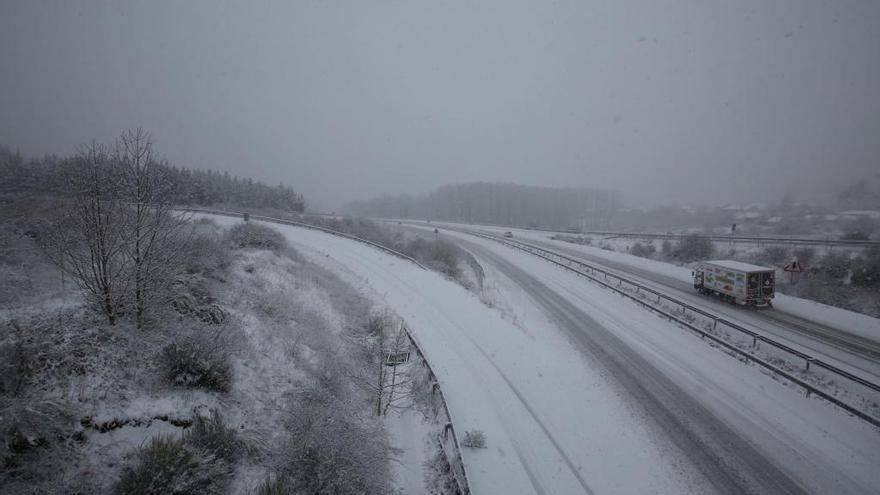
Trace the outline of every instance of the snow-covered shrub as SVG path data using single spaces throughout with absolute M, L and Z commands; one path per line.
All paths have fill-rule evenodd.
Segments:
M 0 467 L 0 488 L 13 480 L 26 483 L 36 481 L 46 476 L 46 470 L 51 468 L 49 464 L 59 461 L 63 447 L 71 442 L 75 433 L 73 415 L 67 405 L 62 401 L 42 398 L 29 393 L 25 396 L 14 397 L 0 397 Z
M 190 446 L 181 439 L 171 436 L 159 435 L 154 437 L 146 447 L 137 450 L 135 465 L 125 467 L 121 477 L 114 487 L 114 492 L 121 495 L 208 494 L 221 493 L 222 483 L 229 474 L 229 466 L 209 453 Z
M 168 297 L 171 307 L 180 314 L 192 316 L 204 323 L 211 325 L 219 325 L 226 322 L 228 318 L 228 313 L 223 307 L 219 305 L 206 287 L 205 279 L 199 275 L 183 275 L 170 287 L 170 293 Z
M 643 244 L 637 241 L 630 250 L 630 254 L 640 257 L 650 258 L 656 251 L 656 249 L 652 243 Z
M 210 417 L 196 416 L 192 425 L 184 434 L 185 442 L 199 450 L 209 452 L 215 456 L 233 464 L 243 454 L 245 446 L 234 428 L 228 427 L 217 410 L 212 410 Z
M 295 406 L 291 411 L 286 426 L 291 435 L 287 447 L 281 454 L 282 470 L 281 474 L 289 480 L 290 493 L 388 493 L 389 466 L 388 461 L 390 450 L 381 421 L 371 416 L 367 404 L 346 395 L 339 395 L 332 390 L 336 387 L 327 387 L 317 382 L 305 386 L 294 398 Z
M 289 477 L 282 475 L 278 475 L 268 478 L 259 484 L 253 494 L 254 495 L 289 495 L 295 493 L 293 485 Z
M 836 280 L 842 280 L 848 277 L 853 263 L 848 253 L 842 252 L 832 252 L 824 256 L 819 264 L 820 270 L 825 277 Z
M 228 243 L 224 243 L 220 234 L 215 231 L 197 227 L 194 234 L 187 245 L 187 250 L 183 258 L 183 264 L 186 271 L 191 274 L 201 274 L 207 277 L 214 277 L 226 267 L 231 262 L 231 255 Z
M 252 223 L 238 223 L 228 231 L 227 236 L 233 247 L 238 248 L 251 248 L 266 249 L 278 251 L 289 249 L 289 245 L 283 235 L 276 230 L 264 225 Z
M 790 261 L 791 256 L 789 252 L 789 249 L 783 246 L 768 246 L 758 256 L 758 262 L 770 265 L 780 265 Z
M 372 315 L 367 322 L 366 327 L 368 336 L 375 337 L 379 336 L 384 330 L 387 325 L 387 316 L 381 313 Z
M 681 261 L 690 262 L 688 261 L 704 260 L 710 258 L 714 252 L 714 247 L 709 238 L 694 234 L 683 237 L 672 250 L 672 257 Z
M 484 432 L 481 430 L 473 430 L 465 432 L 463 440 L 462 438 L 461 444 L 463 447 L 474 448 L 486 448 L 486 440 Z
M 793 257 L 797 259 L 806 270 L 807 266 L 815 259 L 815 249 L 811 247 L 801 247 L 793 250 Z
M 852 274 L 852 281 L 853 285 L 864 287 L 880 287 L 880 248 L 876 247 L 867 248 L 857 259 L 854 264 Z
M 21 392 L 25 384 L 32 372 L 33 358 L 32 354 L 19 339 L 15 340 L 17 341 L 0 344 L 0 396 L 7 397 L 15 397 Z
M 223 392 L 229 391 L 233 376 L 233 371 L 228 349 L 225 342 L 219 339 L 197 338 L 189 338 L 167 344 L 159 354 L 159 363 L 163 378 L 168 382 L 175 385 L 194 388 L 203 388 Z

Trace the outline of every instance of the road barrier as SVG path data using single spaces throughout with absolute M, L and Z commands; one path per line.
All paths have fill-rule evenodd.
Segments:
M 682 317 L 689 311 L 713 320 L 713 329 L 717 329 L 721 325 L 741 333 L 752 339 L 752 347 L 756 349 L 761 341 L 789 355 L 804 360 L 805 370 L 809 371 L 811 366 L 820 367 L 835 375 L 865 387 L 876 392 L 880 392 L 880 386 L 807 354 L 748 329 L 730 321 L 639 283 L 609 271 L 570 257 L 524 242 L 478 232 L 462 230 L 463 232 L 500 243 L 542 258 L 563 268 L 585 277 L 677 323 L 746 359 L 800 386 L 806 390 L 807 395 L 813 393 L 875 426 L 880 427 L 879 419 L 849 404 L 796 376 L 702 329 L 681 317 L 649 303 L 648 296 L 656 296 L 656 302 L 649 301 L 659 306 L 663 301 L 682 308 Z M 635 295 L 623 289 L 623 283 L 635 289 Z
M 863 247 L 880 246 L 880 241 L 851 239 L 831 238 L 786 237 L 774 236 L 741 236 L 691 233 L 656 233 L 601 231 L 583 231 L 581 232 L 555 232 L 561 235 L 590 235 L 603 236 L 607 238 L 628 238 L 653 240 L 657 239 L 676 240 L 681 240 L 687 237 L 695 235 L 715 242 L 740 243 L 764 245 L 776 244 L 793 245 L 821 246 L 832 247 L 836 246 L 847 247 Z
M 435 418 L 439 418 L 440 412 L 446 417 L 441 435 L 438 439 L 439 445 L 451 468 L 452 474 L 461 495 L 469 495 L 470 491 L 467 474 L 461 453 L 461 448 L 447 403 L 435 374 L 415 337 L 410 332 L 405 326 L 403 328 L 423 366 L 428 369 L 432 397 L 439 397 L 439 409 L 435 400 L 434 405 Z
M 379 249 L 387 253 L 406 260 L 415 264 L 421 268 L 427 270 L 427 268 L 416 260 L 402 253 L 372 241 L 349 234 L 327 228 L 296 221 L 276 218 L 259 215 L 253 215 L 246 212 L 234 212 L 221 210 L 198 208 L 181 207 L 176 210 L 197 213 L 202 213 L 262 221 L 300 227 L 319 231 L 357 241 Z

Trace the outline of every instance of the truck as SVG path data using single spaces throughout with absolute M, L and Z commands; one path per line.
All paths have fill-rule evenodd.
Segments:
M 763 306 L 772 307 L 772 300 L 775 295 L 775 269 L 731 260 L 702 261 L 692 272 L 695 290 L 703 294 L 716 295 L 725 301 L 744 306 L 759 307 Z

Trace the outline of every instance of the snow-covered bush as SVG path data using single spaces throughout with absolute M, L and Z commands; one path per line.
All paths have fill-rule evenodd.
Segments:
M 681 261 L 690 262 L 688 261 L 704 260 L 710 258 L 714 252 L 714 247 L 709 238 L 694 234 L 683 237 L 672 250 L 672 257 Z
M 801 247 L 793 250 L 793 257 L 797 259 L 805 269 L 808 267 L 815 258 L 815 249 L 811 247 Z
M 643 244 L 637 241 L 630 249 L 630 254 L 640 257 L 650 258 L 656 251 L 656 249 L 652 243 Z
M 196 416 L 192 425 L 184 434 L 184 441 L 198 450 L 209 452 L 215 456 L 233 464 L 244 452 L 245 446 L 235 429 L 227 426 L 219 412 L 214 409 L 209 417 Z
M 201 274 L 206 277 L 215 277 L 231 262 L 231 256 L 229 245 L 223 242 L 221 235 L 210 225 L 199 224 L 194 226 L 194 234 L 190 240 L 187 251 L 184 256 L 183 264 L 187 272 L 193 274 Z
M 854 264 L 852 274 L 852 283 L 857 286 L 866 287 L 880 287 L 880 248 L 876 247 L 872 247 L 867 249 L 859 256 Z
M 163 378 L 168 382 L 175 385 L 194 388 L 203 388 L 223 392 L 229 391 L 233 376 L 233 371 L 226 343 L 222 340 L 196 337 L 170 343 L 164 347 L 159 356 L 159 363 Z
M 33 357 L 22 341 L 15 339 L 17 341 L 0 344 L 0 396 L 7 397 L 16 397 L 22 390 L 27 380 L 30 376 L 32 372 Z
M 46 470 L 51 469 L 50 464 L 59 461 L 64 447 L 72 443 L 75 432 L 73 428 L 74 416 L 63 401 L 40 398 L 33 393 L 25 396 L 11 397 L 0 397 L 0 467 L 0 488 L 14 481 L 28 483 L 39 481 L 46 476 Z
M 233 247 L 238 248 L 250 248 L 267 249 L 277 251 L 286 250 L 290 248 L 284 236 L 276 230 L 264 225 L 248 222 L 237 224 L 228 231 L 227 236 Z
M 208 494 L 221 493 L 222 484 L 229 472 L 229 466 L 223 461 L 206 452 L 189 445 L 183 440 L 173 436 L 159 435 L 154 437 L 147 446 L 139 449 L 136 453 L 136 461 L 134 465 L 125 467 L 121 477 L 114 487 L 114 492 L 121 495 Z
M 474 448 L 486 448 L 486 440 L 484 432 L 481 430 L 473 430 L 465 432 L 463 440 L 462 438 L 461 444 L 463 447 Z
M 295 404 L 286 423 L 291 436 L 287 448 L 280 454 L 283 468 L 281 473 L 289 482 L 288 493 L 388 493 L 389 468 L 388 461 L 390 450 L 381 422 L 370 415 L 366 403 L 335 393 L 335 387 L 316 382 L 305 386 L 294 398 Z
M 287 495 L 295 493 L 293 484 L 288 476 L 278 475 L 268 478 L 259 484 L 253 494 L 254 495 Z
M 790 261 L 791 255 L 788 248 L 781 246 L 768 246 L 758 256 L 758 262 L 769 265 L 780 265 Z
M 836 280 L 842 280 L 848 277 L 852 266 L 852 261 L 848 253 L 842 252 L 832 252 L 824 256 L 819 264 L 821 273 L 828 278 Z

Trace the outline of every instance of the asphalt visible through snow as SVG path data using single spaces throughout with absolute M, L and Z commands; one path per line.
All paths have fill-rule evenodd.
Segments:
M 568 334 L 573 342 L 586 358 L 604 368 L 645 416 L 689 458 L 720 493 L 740 494 L 745 493 L 806 493 L 801 486 L 753 445 L 740 436 L 684 390 L 631 348 L 624 342 L 593 319 L 589 315 L 531 275 L 482 246 L 458 239 L 454 239 L 478 257 L 491 263 L 502 273 L 522 288 L 560 329 Z

